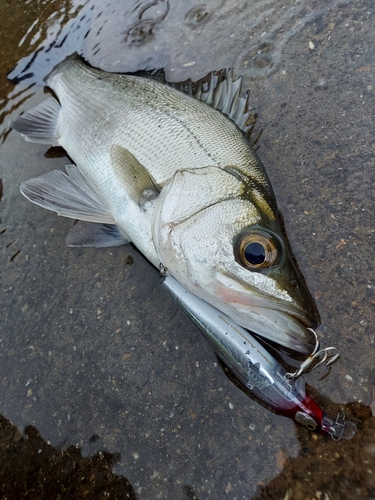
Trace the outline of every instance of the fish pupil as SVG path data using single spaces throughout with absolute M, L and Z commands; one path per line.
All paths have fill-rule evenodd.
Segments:
M 248 262 L 252 265 L 258 265 L 264 263 L 266 256 L 265 249 L 262 244 L 256 242 L 252 242 L 247 245 L 245 249 L 245 257 Z

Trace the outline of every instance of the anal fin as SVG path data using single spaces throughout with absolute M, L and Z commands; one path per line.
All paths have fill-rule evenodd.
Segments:
M 10 124 L 11 127 L 21 133 L 27 141 L 41 143 L 55 146 L 59 145 L 58 140 L 58 133 L 57 129 L 58 121 L 58 117 L 61 110 L 61 107 L 59 103 L 54 97 L 50 97 L 31 110 L 15 119 Z
M 108 224 L 101 224 L 82 221 L 78 221 L 69 232 L 65 240 L 67 246 L 74 247 L 92 247 L 103 248 L 123 245 L 131 241 L 125 237 L 116 225 Z
M 44 208 L 55 212 L 59 215 L 70 218 L 99 223 L 110 224 L 114 224 L 115 222 L 107 204 L 91 180 L 83 175 L 77 166 L 73 165 L 65 166 L 67 174 L 60 170 L 55 170 L 41 176 L 29 180 L 22 183 L 20 189 L 22 194 L 30 201 Z

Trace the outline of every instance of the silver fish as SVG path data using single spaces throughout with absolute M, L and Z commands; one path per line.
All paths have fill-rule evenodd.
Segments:
M 241 79 L 233 81 L 230 72 L 220 78 L 212 74 L 210 82 L 190 83 L 180 90 L 151 78 L 106 73 L 88 66 L 78 56 L 71 56 L 58 65 L 45 81 L 58 98 L 51 97 L 13 122 L 11 126 L 31 141 L 63 146 L 76 165 L 66 166 L 66 173 L 56 170 L 21 184 L 21 192 L 31 201 L 58 214 L 85 222 L 77 224 L 66 239 L 70 246 L 109 246 L 132 242 L 157 267 L 162 267 L 188 290 L 224 312 L 238 324 L 296 352 L 311 353 L 316 340 L 310 329 L 315 329 L 320 322 L 318 311 L 290 249 L 272 188 L 259 157 L 249 144 L 246 134 L 251 126 L 251 113 L 248 109 L 248 94 L 240 98 Z

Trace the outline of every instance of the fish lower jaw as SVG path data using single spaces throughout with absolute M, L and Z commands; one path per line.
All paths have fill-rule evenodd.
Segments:
M 315 337 L 313 333 L 310 329 L 311 327 L 309 323 L 305 325 L 299 319 L 292 316 L 287 313 L 265 308 L 254 308 L 251 310 L 247 310 L 246 314 L 238 312 L 234 309 L 225 311 L 229 316 L 241 326 L 254 333 L 293 351 L 304 354 L 310 354 L 313 350 L 315 346 Z
M 289 303 L 271 299 L 266 296 L 257 294 L 247 296 L 242 295 L 239 300 L 235 299 L 222 301 L 245 318 L 250 315 L 262 317 L 267 319 L 267 326 L 271 323 L 273 327 L 277 329 L 282 325 L 295 325 L 291 330 L 299 330 L 315 329 L 318 325 L 317 321 L 309 315 L 302 309 Z M 247 328 L 247 325 L 241 325 Z

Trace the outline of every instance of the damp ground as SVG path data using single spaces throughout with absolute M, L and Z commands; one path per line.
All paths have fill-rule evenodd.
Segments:
M 373 417 L 375 284 L 374 257 L 374 122 L 375 94 L 374 6 L 372 1 L 258 1 L 250 8 L 247 2 L 125 2 L 35 2 L 4 2 L 1 7 L 1 88 L 0 163 L 2 193 L 0 202 L 1 274 L 0 377 L 0 493 L 8 498 L 47 498 L 232 499 L 340 499 L 373 498 L 375 494 L 375 426 Z M 161 289 L 158 272 L 131 246 L 108 249 L 67 249 L 63 242 L 72 222 L 33 206 L 19 194 L 19 183 L 70 162 L 61 151 L 50 151 L 43 145 L 28 143 L 7 127 L 8 121 L 45 99 L 42 80 L 54 61 L 65 57 L 67 51 L 79 51 L 90 63 L 109 71 L 133 71 L 165 66 L 167 77 L 176 81 L 200 77 L 211 70 L 231 66 L 236 75 L 244 74 L 244 88 L 251 88 L 252 104 L 259 114 L 258 126 L 263 129 L 258 150 L 271 179 L 296 257 L 319 307 L 323 322 L 319 332 L 324 346 L 339 346 L 343 358 L 322 382 L 317 375 L 309 377 L 313 395 L 332 415 L 342 407 L 359 426 L 354 440 L 337 442 L 319 434 L 312 433 L 266 410 L 240 391 L 224 374 L 211 350 Z M 13 68 L 20 81 L 16 85 L 6 81 L 6 73 Z

